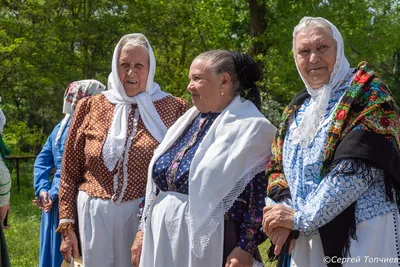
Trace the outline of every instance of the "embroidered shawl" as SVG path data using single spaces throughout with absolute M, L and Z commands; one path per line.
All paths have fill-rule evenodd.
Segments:
M 354 159 L 361 160 L 385 171 L 385 182 L 388 198 L 393 200 L 392 189 L 397 191 L 397 200 L 399 204 L 400 184 L 400 136 L 399 115 L 392 94 L 384 83 L 376 76 L 375 72 L 367 68 L 367 62 L 361 62 L 356 73 L 347 90 L 333 113 L 333 122 L 328 131 L 328 135 L 324 150 L 323 161 L 320 178 L 324 176 L 339 161 L 343 159 Z M 310 95 L 304 90 L 297 94 L 287 108 L 283 112 L 281 124 L 272 145 L 272 155 L 267 167 L 266 174 L 268 181 L 267 195 L 277 201 L 290 197 L 290 190 L 283 171 L 282 158 L 283 144 L 289 124 L 289 119 L 294 113 Z M 340 214 L 332 221 L 319 229 L 324 250 L 325 256 L 336 256 L 341 257 L 347 254 L 350 244 L 350 236 L 355 239 L 355 203 Z

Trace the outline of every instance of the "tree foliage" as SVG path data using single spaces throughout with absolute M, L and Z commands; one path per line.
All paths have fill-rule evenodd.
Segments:
M 292 51 L 292 29 L 303 16 L 320 16 L 326 18 L 336 25 L 344 37 L 346 55 L 353 67 L 365 59 L 385 80 L 400 101 L 400 35 L 399 4 L 397 0 L 286 0 L 195 0 L 191 1 L 159 0 L 1 0 L 0 6 L 0 94 L 3 98 L 2 107 L 8 119 L 8 124 L 5 129 L 6 141 L 15 151 L 37 153 L 46 137 L 62 116 L 62 102 L 64 89 L 71 81 L 94 78 L 106 84 L 110 68 L 113 49 L 122 35 L 139 31 L 147 36 L 155 51 L 157 63 L 156 80 L 167 92 L 190 99 L 186 89 L 189 66 L 194 57 L 205 50 L 216 49 L 238 50 L 249 53 L 255 57 L 264 74 L 259 84 L 264 96 L 263 110 L 274 123 L 279 122 L 279 113 L 295 93 L 304 87 L 294 66 Z

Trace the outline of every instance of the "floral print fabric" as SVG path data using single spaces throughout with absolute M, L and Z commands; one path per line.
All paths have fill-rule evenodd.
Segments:
M 156 162 L 153 169 L 153 173 L 154 181 L 158 189 L 164 191 L 174 191 L 188 195 L 188 181 L 191 162 L 201 142 L 206 135 L 214 120 L 218 117 L 219 113 L 210 113 L 206 114 L 200 113 L 173 146 L 162 155 Z M 266 189 L 266 181 L 264 177 L 264 173 L 260 173 L 249 183 L 244 191 L 225 216 L 225 219 L 236 221 L 241 224 L 241 233 L 238 247 L 248 252 L 252 253 L 261 240 L 263 236 L 260 232 L 262 217 L 262 208 L 265 206 L 264 201 Z M 171 176 L 170 170 L 175 172 L 173 180 L 167 178 Z M 178 155 L 183 151 L 184 151 L 183 157 Z M 170 167 L 178 164 L 173 168 Z
M 396 210 L 396 205 L 386 200 L 383 171 L 375 168 L 370 172 L 374 178 L 372 183 L 364 179 L 364 173 L 368 172 L 371 167 L 364 163 L 355 174 L 348 175 L 342 174 L 350 171 L 349 159 L 339 162 L 322 180 L 321 173 L 322 161 L 324 154 L 324 146 L 327 140 L 328 130 L 332 125 L 335 107 L 348 88 L 349 80 L 340 88 L 332 92 L 326 113 L 326 120 L 310 145 L 305 148 L 293 143 L 293 132 L 302 119 L 306 107 L 310 104 L 311 98 L 307 99 L 301 107 L 295 113 L 295 117 L 286 135 L 283 148 L 283 168 L 287 181 L 290 185 L 292 200 L 292 206 L 296 212 L 294 218 L 294 229 L 308 235 L 314 234 L 316 230 L 329 222 L 354 202 L 357 201 L 356 208 L 356 223 Z

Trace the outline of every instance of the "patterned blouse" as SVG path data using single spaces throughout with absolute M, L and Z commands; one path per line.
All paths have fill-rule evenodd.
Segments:
M 83 99 L 78 104 L 72 120 L 69 135 L 65 147 L 62 165 L 61 182 L 59 193 L 59 199 L 60 219 L 65 219 L 69 222 L 76 219 L 76 198 L 78 191 L 85 191 L 89 196 L 104 199 L 110 199 L 114 195 L 118 196 L 122 195 L 122 201 L 129 201 L 137 198 L 144 197 L 147 178 L 147 170 L 154 150 L 159 144 L 146 129 L 138 112 L 137 105 L 133 103 L 129 118 L 127 137 L 135 130 L 136 133 L 130 143 L 128 155 L 128 179 L 126 189 L 123 191 L 123 176 L 119 176 L 117 184 L 117 190 L 114 190 L 114 175 L 121 172 L 122 165 L 117 166 L 111 173 L 105 165 L 102 156 L 102 149 L 111 125 L 115 106 L 111 103 L 102 94 L 97 96 Z M 168 96 L 153 102 L 155 107 L 164 123 L 169 128 L 188 108 L 188 101 L 172 96 Z
M 354 173 L 354 160 L 341 160 L 322 180 L 320 176 L 324 148 L 329 128 L 332 123 L 332 113 L 348 86 L 353 77 L 351 78 L 339 88 L 332 92 L 325 116 L 325 121 L 308 147 L 304 148 L 293 142 L 293 132 L 302 120 L 306 107 L 310 105 L 311 98 L 307 99 L 295 114 L 285 138 L 283 150 L 283 166 L 285 175 L 289 185 L 292 198 L 292 207 L 296 212 L 294 216 L 294 229 L 298 230 L 303 234 L 308 235 L 317 234 L 316 230 L 329 222 L 349 206 L 356 200 L 356 219 L 358 223 L 396 210 L 396 204 L 392 203 L 386 199 L 383 171 L 364 164 L 358 165 L 359 169 Z M 370 180 L 371 176 L 376 178 Z M 367 174 L 372 175 L 367 178 Z M 345 173 L 353 173 L 348 175 Z
M 153 168 L 153 178 L 158 190 L 179 192 L 184 194 L 188 194 L 188 182 L 190 166 L 193 158 L 201 142 L 207 133 L 215 119 L 218 117 L 219 113 L 200 113 L 193 121 L 174 145 L 169 148 L 156 162 Z M 239 222 L 241 226 L 240 240 L 237 246 L 246 251 L 252 253 L 263 237 L 259 230 L 261 226 L 262 218 L 262 210 L 265 204 L 264 201 L 266 194 L 266 180 L 264 176 L 264 171 L 254 177 L 225 216 L 225 219 Z

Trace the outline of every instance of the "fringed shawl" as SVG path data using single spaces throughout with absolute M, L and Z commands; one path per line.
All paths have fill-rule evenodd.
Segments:
M 392 94 L 387 87 L 376 75 L 374 71 L 368 69 L 366 62 L 361 62 L 357 71 L 347 90 L 333 113 L 333 122 L 329 129 L 326 143 L 324 147 L 323 163 L 321 170 L 321 180 L 340 160 L 347 159 L 360 160 L 385 172 L 385 180 L 386 194 L 389 200 L 396 201 L 399 205 L 400 185 L 400 136 L 399 115 Z M 267 195 L 276 201 L 280 201 L 286 198 L 290 198 L 290 190 L 284 174 L 282 160 L 283 144 L 289 124 L 289 119 L 310 95 L 304 90 L 296 95 L 288 107 L 284 110 L 280 126 L 272 145 L 272 155 L 267 167 L 266 174 L 268 181 Z M 319 229 L 325 256 L 332 256 L 343 257 L 347 255 L 350 245 L 350 237 L 356 240 L 355 203 L 354 203 L 330 222 Z M 397 199 L 393 200 L 393 188 L 396 192 Z

